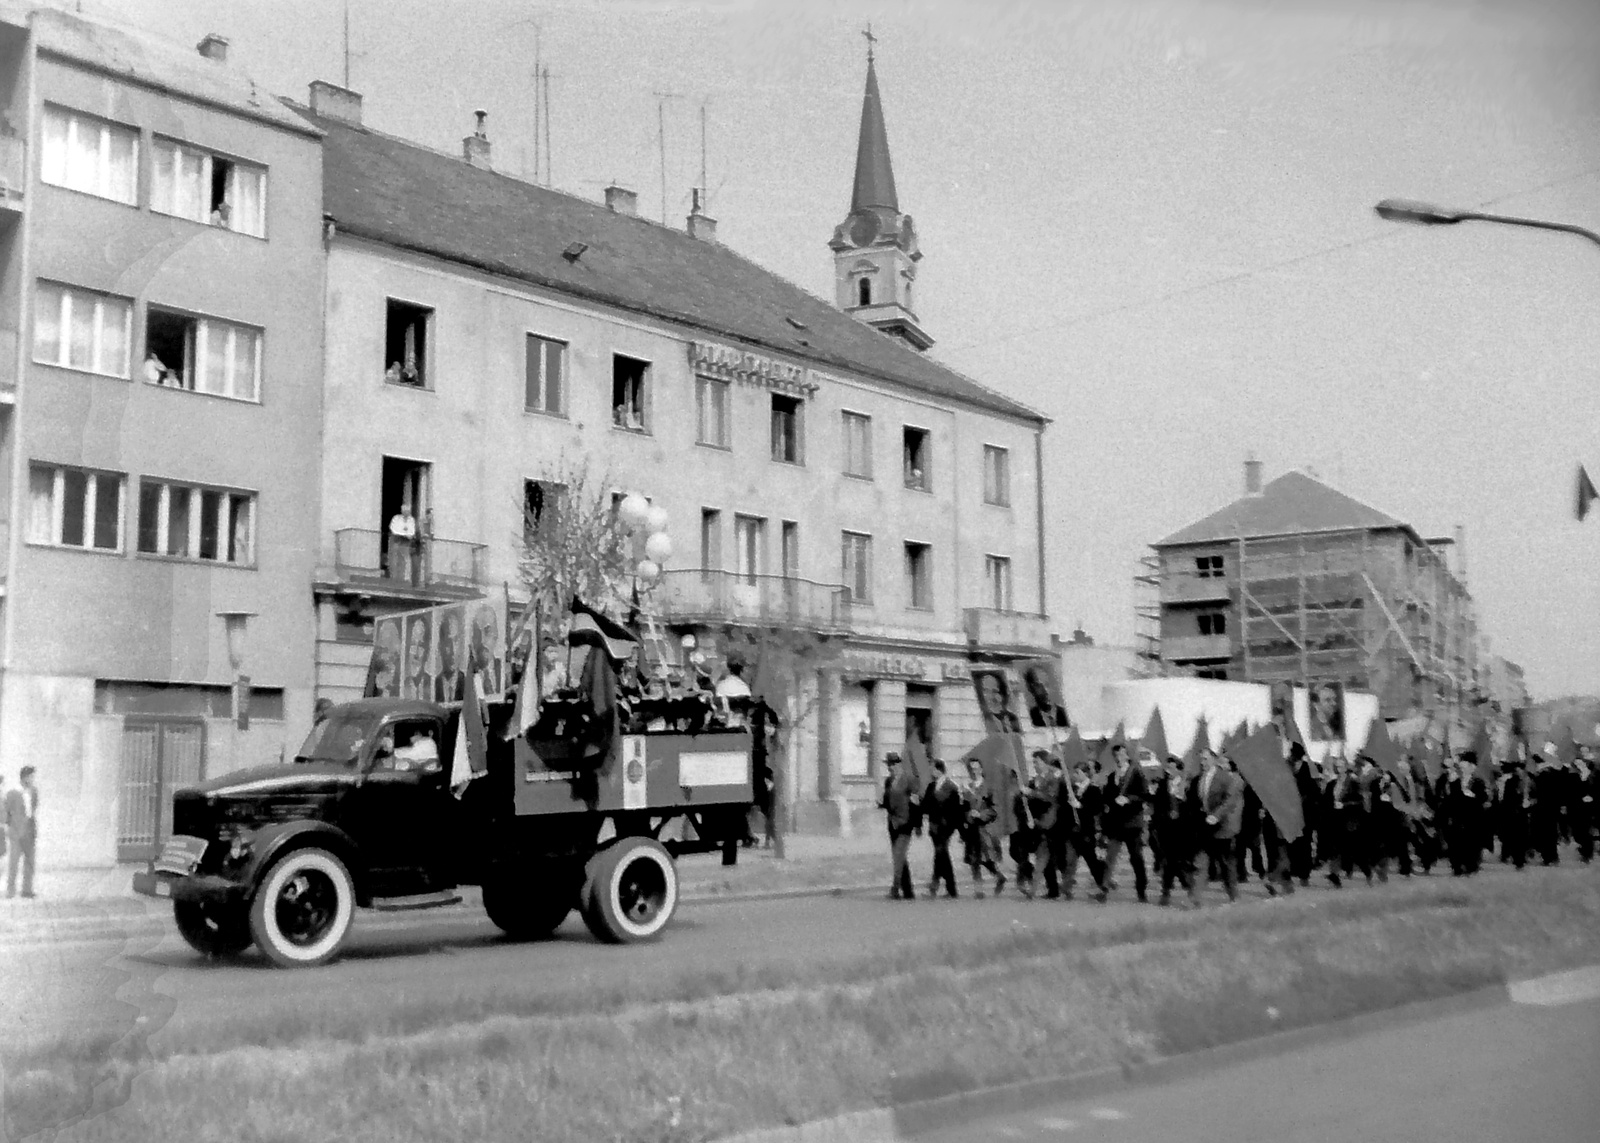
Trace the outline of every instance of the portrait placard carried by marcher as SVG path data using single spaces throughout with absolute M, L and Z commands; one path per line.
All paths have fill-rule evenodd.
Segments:
M 978 704 L 986 731 L 990 733 L 1021 733 L 1022 726 L 1014 707 L 1012 696 L 1012 682 L 1004 668 L 996 666 L 973 667 L 972 676 Z
M 477 692 L 484 701 L 500 701 L 505 693 L 504 645 L 506 626 L 504 599 L 489 598 L 385 615 L 374 624 L 374 643 L 365 692 L 367 697 L 407 698 L 445 703 L 460 701 L 465 691 L 466 674 L 473 673 Z
M 1028 712 L 1028 720 L 1032 727 L 1065 730 L 1071 726 L 1064 706 L 1058 664 L 1052 659 L 1019 660 L 1013 667 L 1020 676 L 1022 684 L 1022 696 Z
M 1345 734 L 1345 697 L 1343 684 L 1336 681 L 1319 681 L 1310 685 L 1310 738 L 1315 741 L 1332 742 L 1343 741 Z

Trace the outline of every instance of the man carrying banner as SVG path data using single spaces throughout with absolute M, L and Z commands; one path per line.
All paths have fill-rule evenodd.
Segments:
M 1140 902 L 1147 902 L 1148 875 L 1144 855 L 1145 831 L 1145 806 L 1149 799 L 1148 785 L 1141 768 L 1133 765 L 1127 746 L 1119 743 L 1113 747 L 1114 770 L 1102 786 L 1102 827 L 1106 841 L 1105 865 L 1099 889 L 1094 900 L 1104 902 L 1114 881 L 1117 858 L 1125 848 L 1134 871 L 1136 894 Z
M 1066 900 L 1073 900 L 1078 862 L 1081 856 L 1094 886 L 1099 887 L 1105 883 L 1105 868 L 1095 851 L 1101 804 L 1101 790 L 1091 779 L 1090 765 L 1074 730 L 1064 751 L 1070 771 L 1064 774 L 1062 788 L 1063 800 L 1058 821 L 1064 831 L 1064 843 L 1062 855 L 1063 895 Z M 1073 742 L 1077 742 L 1077 756 L 1070 752 Z

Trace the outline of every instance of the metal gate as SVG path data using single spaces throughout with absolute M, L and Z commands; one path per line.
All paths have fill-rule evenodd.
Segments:
M 118 854 L 119 861 L 145 860 L 153 857 L 171 831 L 172 791 L 202 780 L 204 767 L 205 723 L 199 720 L 156 718 L 130 718 L 125 721 L 122 741 L 119 801 Z

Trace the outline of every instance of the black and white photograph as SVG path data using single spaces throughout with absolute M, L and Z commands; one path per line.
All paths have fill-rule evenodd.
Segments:
M 0 1143 L 183 1140 L 528 1143 L 1131 1143 L 1594 1142 L 1600 1117 L 1600 275 L 1600 0 L 0 0 Z

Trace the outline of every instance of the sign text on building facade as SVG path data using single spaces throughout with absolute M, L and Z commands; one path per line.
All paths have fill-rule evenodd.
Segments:
M 700 376 L 758 386 L 810 397 L 820 386 L 810 370 L 765 355 L 715 343 L 695 340 L 688 343 L 688 356 L 693 371 Z

